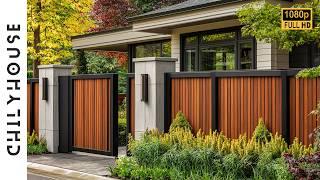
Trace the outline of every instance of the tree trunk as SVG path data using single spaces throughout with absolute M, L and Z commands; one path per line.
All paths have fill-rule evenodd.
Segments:
M 35 53 L 38 55 L 40 51 L 39 42 L 40 44 L 40 25 L 38 25 L 38 26 L 34 31 L 34 45 Z M 40 64 L 40 59 L 38 56 L 35 60 L 34 58 L 33 65 L 33 78 L 38 78 L 39 76 L 38 64 L 39 66 Z M 41 10 L 41 1 L 38 1 L 37 4 L 37 10 L 36 10 L 38 15 L 40 14 Z

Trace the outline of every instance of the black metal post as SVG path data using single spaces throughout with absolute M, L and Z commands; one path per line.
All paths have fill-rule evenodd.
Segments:
M 170 73 L 165 73 L 164 76 L 164 132 L 168 132 L 170 127 L 171 117 L 171 82 Z
M 211 96 L 212 108 L 212 131 L 219 131 L 218 126 L 218 82 L 216 74 L 214 72 L 212 73 L 211 74 L 211 80 L 212 92 Z
M 114 156 L 118 156 L 118 75 L 116 74 L 112 74 L 110 85 L 110 112 L 111 112 L 110 116 L 110 120 L 111 134 L 110 132 L 111 140 L 111 154 Z
M 283 71 L 281 72 L 282 84 L 282 134 L 287 143 L 290 143 L 290 116 L 289 107 L 290 103 L 289 102 L 289 98 L 290 92 L 288 75 L 287 71 Z

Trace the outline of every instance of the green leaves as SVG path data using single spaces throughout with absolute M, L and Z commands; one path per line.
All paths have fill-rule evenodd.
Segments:
M 298 46 L 310 42 L 320 42 L 320 20 L 317 19 L 316 26 L 313 30 L 303 31 L 285 31 L 281 30 L 281 9 L 280 5 L 274 5 L 270 3 L 263 1 L 256 2 L 250 3 L 242 7 L 237 13 L 237 15 L 242 25 L 244 25 L 242 29 L 243 34 L 246 35 L 254 36 L 257 40 L 267 42 L 267 43 L 276 42 L 280 48 L 286 50 L 291 51 L 294 46 Z M 314 16 L 320 16 L 320 6 L 316 2 L 310 2 L 303 4 L 297 4 L 293 7 L 308 7 L 313 8 L 314 12 Z

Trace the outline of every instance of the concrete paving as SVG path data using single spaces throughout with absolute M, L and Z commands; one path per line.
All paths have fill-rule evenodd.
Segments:
M 52 154 L 34 155 L 28 156 L 28 162 L 33 163 L 41 164 L 56 167 L 81 172 L 95 175 L 102 176 L 110 175 L 110 174 L 107 170 L 108 165 L 109 166 L 114 166 L 115 164 L 115 158 L 110 156 L 106 156 L 79 152 L 75 152 L 67 154 L 65 153 Z M 119 156 L 121 156 L 125 154 L 125 147 L 120 147 L 119 150 Z

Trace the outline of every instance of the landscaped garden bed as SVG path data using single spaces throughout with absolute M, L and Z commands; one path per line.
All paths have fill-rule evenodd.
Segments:
M 289 146 L 279 134 L 271 134 L 267 129 L 262 120 L 260 120 L 251 139 L 242 134 L 238 139 L 232 139 L 228 138 L 222 133 L 212 132 L 206 135 L 200 131 L 195 135 L 192 132 L 190 126 L 180 112 L 170 128 L 170 133 L 162 133 L 156 130 L 147 131 L 140 140 L 130 140 L 129 149 L 131 156 L 121 158 L 116 161 L 117 166 L 111 169 L 112 175 L 123 179 L 294 179 L 295 177 L 304 178 L 320 178 L 318 171 L 319 167 L 319 153 L 316 153 L 316 147 L 312 145 L 305 146 L 296 139 Z
M 48 152 L 47 147 L 47 146 L 46 142 L 44 138 L 39 138 L 37 134 L 33 131 L 34 132 L 30 135 L 28 131 L 27 140 L 27 151 L 28 155 L 33 155 L 46 153 Z

